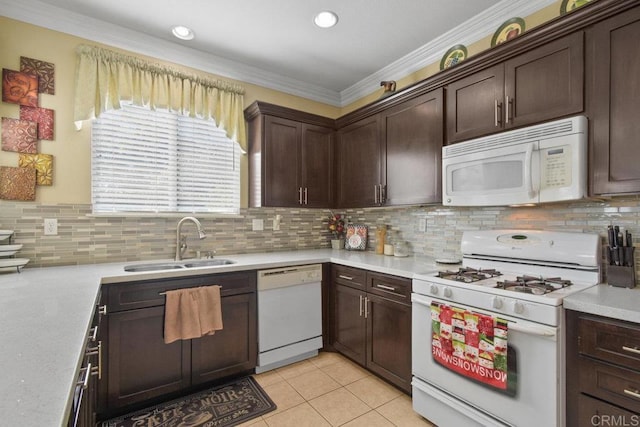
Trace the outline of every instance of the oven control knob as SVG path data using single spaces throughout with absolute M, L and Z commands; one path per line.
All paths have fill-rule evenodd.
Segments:
M 430 290 L 431 294 L 437 295 L 438 293 L 438 288 L 437 286 L 432 284 L 430 287 Z
M 443 293 L 445 297 L 450 298 L 452 295 L 452 291 L 449 287 L 445 287 Z
M 500 309 L 503 305 L 503 301 L 501 298 L 494 296 L 492 299 L 492 307 L 496 309 Z
M 523 313 L 525 308 L 522 302 L 516 301 L 514 304 L 513 308 L 515 313 L 520 314 L 522 314 Z

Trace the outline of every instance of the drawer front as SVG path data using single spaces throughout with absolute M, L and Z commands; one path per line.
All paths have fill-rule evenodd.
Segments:
M 580 355 L 579 362 L 580 379 L 579 377 L 580 389 L 582 392 L 601 399 L 621 407 L 627 410 L 640 413 L 640 373 L 635 371 L 596 361 Z
M 634 324 L 607 319 L 588 317 L 590 316 L 581 316 L 579 324 L 579 328 L 580 344 L 579 349 L 580 353 L 611 363 L 618 364 L 625 367 L 640 371 L 640 327 Z
M 411 280 L 405 278 L 378 273 L 373 273 L 368 273 L 367 288 L 367 292 L 369 292 L 396 301 L 410 304 L 411 298 Z
M 366 290 L 366 279 L 367 271 L 356 268 L 338 265 L 332 265 L 332 282 L 335 284 L 339 284 L 362 290 Z
M 640 425 L 640 415 L 633 412 L 622 409 L 607 403 L 581 394 L 578 398 L 578 426 L 585 426 L 603 427 L 610 426 L 635 426 Z
M 175 279 L 176 278 L 103 285 L 107 287 L 108 301 L 108 312 L 115 312 L 164 305 L 166 297 L 160 293 L 172 290 L 193 287 L 215 285 L 221 286 L 221 296 L 226 296 L 256 291 L 256 272 L 251 270 L 246 272 L 226 273 Z

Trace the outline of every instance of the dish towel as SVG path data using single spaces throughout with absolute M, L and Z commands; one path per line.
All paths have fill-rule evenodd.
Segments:
M 220 286 L 214 285 L 204 287 L 180 289 L 166 292 L 164 331 L 164 342 L 167 344 L 180 339 L 185 340 L 215 334 L 215 330 L 223 330 L 220 290 Z

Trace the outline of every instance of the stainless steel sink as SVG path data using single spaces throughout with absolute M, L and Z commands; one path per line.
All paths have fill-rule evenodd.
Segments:
M 137 264 L 125 266 L 124 269 L 125 272 L 141 272 L 156 271 L 171 270 L 200 267 L 211 267 L 233 264 L 236 262 L 228 259 L 202 259 L 200 260 L 187 260 L 170 263 Z
M 237 262 L 227 259 L 204 259 L 200 260 L 189 261 L 184 263 L 185 268 L 201 267 L 208 266 L 216 266 L 227 265 L 236 263 Z

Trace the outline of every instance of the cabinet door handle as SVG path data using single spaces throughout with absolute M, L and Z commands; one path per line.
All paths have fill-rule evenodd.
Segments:
M 304 205 L 307 205 L 308 203 L 308 189 L 306 186 L 304 189 Z
M 361 294 L 359 297 L 359 316 L 362 317 L 363 313 L 363 297 Z
M 103 342 L 99 341 L 97 347 L 88 348 L 86 349 L 85 356 L 89 356 L 96 355 L 98 356 L 98 364 L 97 368 L 95 366 L 94 369 L 97 369 L 98 374 L 98 379 L 102 379 L 102 343 Z
M 510 116 L 510 104 L 512 101 L 508 95 L 506 96 L 505 107 L 505 124 L 509 124 Z
M 368 297 L 365 297 L 364 300 L 364 315 L 365 319 L 368 318 L 368 301 L 369 303 Z
M 502 109 L 502 104 L 497 101 L 499 100 L 495 99 L 494 102 L 494 123 L 495 127 L 499 127 L 501 124 L 500 115 L 501 117 L 501 112 L 498 111 Z
M 88 385 L 88 383 L 91 373 L 91 364 L 89 363 L 88 362 L 87 367 L 81 369 L 81 371 L 84 371 L 84 378 L 82 378 L 78 381 L 77 381 L 76 385 L 81 386 L 82 386 L 83 389 L 87 389 Z
M 395 287 L 379 284 L 375 287 L 382 289 L 394 292 L 396 291 L 396 289 Z
M 626 346 L 622 346 L 622 348 L 623 350 L 637 354 L 640 354 L 640 349 L 639 349 L 636 347 L 631 348 L 631 347 Z
M 298 196 L 299 196 L 298 199 L 300 205 L 304 204 L 303 203 L 303 191 L 302 187 L 299 187 L 298 192 L 299 193 Z
M 374 204 L 378 204 L 378 185 L 374 185 Z
M 633 397 L 640 399 L 640 391 L 636 390 L 632 390 L 624 389 L 624 393 Z
M 107 313 L 107 304 L 98 307 L 98 313 L 101 315 L 106 315 Z
M 351 281 L 352 279 L 353 281 L 353 277 L 344 275 L 342 275 L 342 274 L 338 276 L 339 278 Z
M 90 331 L 90 336 L 89 338 L 91 342 L 95 342 L 97 338 L 98 332 L 98 326 L 94 326 Z
M 380 184 L 380 203 L 381 205 L 385 203 L 386 199 L 386 185 Z

